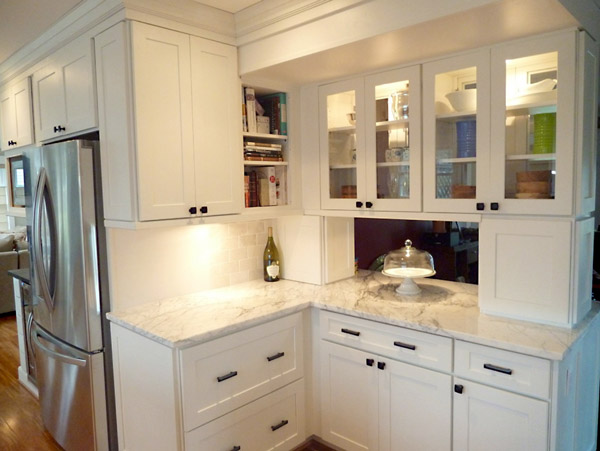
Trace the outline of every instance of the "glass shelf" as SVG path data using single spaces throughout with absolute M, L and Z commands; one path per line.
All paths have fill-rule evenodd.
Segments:
M 556 160 L 556 153 L 546 153 L 544 154 L 532 154 L 510 155 L 506 155 L 506 160 L 517 161 L 517 160 L 534 161 L 552 161 Z

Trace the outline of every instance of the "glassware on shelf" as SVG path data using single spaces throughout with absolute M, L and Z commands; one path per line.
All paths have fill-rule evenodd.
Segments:
M 533 115 L 533 125 L 534 129 L 533 136 L 533 147 L 532 152 L 535 154 L 540 154 L 555 153 L 556 127 L 556 113 L 542 113 Z
M 459 158 L 476 157 L 476 121 L 473 120 L 456 121 L 457 147 L 457 157 Z
M 393 92 L 388 99 L 388 120 L 392 121 L 394 120 L 409 119 L 409 91 L 407 90 Z M 406 85 L 408 90 L 408 84 L 407 85 Z

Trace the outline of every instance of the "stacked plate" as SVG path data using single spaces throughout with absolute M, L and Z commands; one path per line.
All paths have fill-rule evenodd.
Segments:
M 547 199 L 551 197 L 551 171 L 526 171 L 522 172 L 517 172 L 517 188 L 516 199 Z
M 456 121 L 457 143 L 457 155 L 459 158 L 472 157 L 476 157 L 476 121 L 474 120 Z
M 533 154 L 554 153 L 555 151 L 556 123 L 556 113 L 545 113 L 533 115 L 534 130 Z

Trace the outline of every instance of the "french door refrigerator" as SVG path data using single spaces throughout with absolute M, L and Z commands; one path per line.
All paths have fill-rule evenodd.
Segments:
M 114 398 L 107 323 L 104 315 L 109 306 L 105 279 L 106 269 L 105 243 L 101 199 L 98 141 L 73 140 L 24 150 L 26 194 L 26 211 L 31 253 L 31 272 L 34 321 L 31 334 L 37 362 L 37 380 L 42 417 L 45 427 L 65 450 L 105 450 L 114 448 Z

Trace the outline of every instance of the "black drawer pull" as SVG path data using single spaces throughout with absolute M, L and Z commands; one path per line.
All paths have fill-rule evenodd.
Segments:
M 395 346 L 411 350 L 416 350 L 416 346 L 414 345 L 401 342 L 397 341 L 394 341 L 394 346 Z
M 283 352 L 278 352 L 278 353 L 271 356 L 267 357 L 267 360 L 270 362 L 274 360 L 278 359 L 284 356 L 286 354 Z
M 374 364 L 374 359 L 370 358 L 367 358 L 366 361 L 366 365 L 372 367 Z
M 217 377 L 217 381 L 220 382 L 222 382 L 238 375 L 238 373 L 237 371 L 233 371 L 225 375 Z
M 385 369 L 386 363 L 384 362 L 378 362 L 377 365 L 378 369 L 383 370 Z
M 486 369 L 493 371 L 498 372 L 509 375 L 512 375 L 512 369 L 498 366 L 491 364 L 486 363 L 482 366 Z
M 239 446 L 235 446 L 230 450 L 233 451 L 240 451 L 241 449 L 241 447 Z
M 462 394 L 464 389 L 464 386 L 460 384 L 455 384 L 454 387 L 454 391 L 459 394 Z
M 341 332 L 344 333 L 355 336 L 359 336 L 360 334 L 360 332 L 345 328 L 343 328 L 342 327 Z
M 274 426 L 271 426 L 272 431 L 275 431 L 288 424 L 290 422 L 287 420 L 282 420 L 280 423 Z

